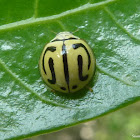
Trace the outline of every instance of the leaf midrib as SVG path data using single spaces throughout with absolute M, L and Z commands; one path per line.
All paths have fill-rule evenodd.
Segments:
M 37 23 L 44 22 L 51 20 L 59 19 L 60 18 L 74 13 L 78 13 L 78 12 L 92 8 L 98 8 L 114 2 L 118 0 L 107 0 L 109 1 L 101 2 L 93 4 L 88 3 L 79 7 L 74 9 L 68 10 L 59 14 L 45 17 L 36 18 L 37 14 L 36 9 L 36 7 L 35 10 L 33 17 L 29 18 L 28 19 L 15 22 L 3 25 L 0 26 L 0 31 L 6 31 L 8 29 L 18 28 L 18 27 L 30 25 Z M 36 6 L 37 8 L 37 5 L 36 3 L 35 8 Z M 37 3 L 37 0 L 36 2 Z

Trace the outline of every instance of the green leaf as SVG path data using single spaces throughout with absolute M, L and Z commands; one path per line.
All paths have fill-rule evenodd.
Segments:
M 86 0 L 80 1 L 62 0 L 56 1 L 58 0 L 19 0 L 1 0 L 0 3 L 0 139 L 18 139 L 40 134 L 54 131 L 83 122 L 90 120 L 134 102 L 140 99 L 140 30 L 139 32 L 140 24 L 140 0 Z M 93 50 L 95 55 L 97 64 L 94 78 L 90 84 L 94 92 L 84 89 L 76 94 L 66 95 L 59 93 L 54 93 L 46 87 L 45 83 L 41 79 L 38 67 L 38 63 L 40 55 L 45 44 L 51 40 L 55 35 L 51 32 L 53 31 L 57 33 L 63 31 L 75 31 L 78 27 L 80 30 L 74 34 L 87 41 Z

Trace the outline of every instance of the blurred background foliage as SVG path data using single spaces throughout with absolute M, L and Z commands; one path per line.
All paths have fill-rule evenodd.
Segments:
M 138 102 L 136 103 L 131 105 L 117 111 L 104 116 L 92 121 L 68 128 L 64 129 L 60 131 L 48 134 L 38 136 L 25 140 L 132 140 L 136 139 L 136 140 L 140 139 L 140 137 L 139 138 L 136 136 L 140 136 L 140 113 L 139 110 L 140 106 L 140 102 Z

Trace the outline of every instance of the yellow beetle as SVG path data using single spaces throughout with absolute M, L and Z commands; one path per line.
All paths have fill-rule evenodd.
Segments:
M 45 47 L 41 55 L 39 63 L 39 67 L 41 75 L 46 84 L 51 88 L 57 91 L 65 93 L 72 93 L 77 91 L 81 89 L 86 85 L 88 84 L 92 77 L 94 73 L 95 67 L 95 58 L 91 49 L 85 41 L 76 36 L 69 32 L 59 32 L 61 33 L 57 34 L 55 38 L 50 41 Z

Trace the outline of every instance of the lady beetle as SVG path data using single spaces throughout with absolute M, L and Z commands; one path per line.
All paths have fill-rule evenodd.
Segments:
M 95 69 L 95 58 L 91 49 L 87 43 L 83 40 L 69 32 L 59 32 L 61 33 L 57 34 L 55 38 L 50 41 L 45 47 L 41 55 L 39 63 L 39 67 L 41 75 L 46 84 L 51 88 L 57 91 L 65 93 L 72 93 L 77 91 L 81 89 L 86 85 L 88 84 L 92 77 L 94 73 Z

